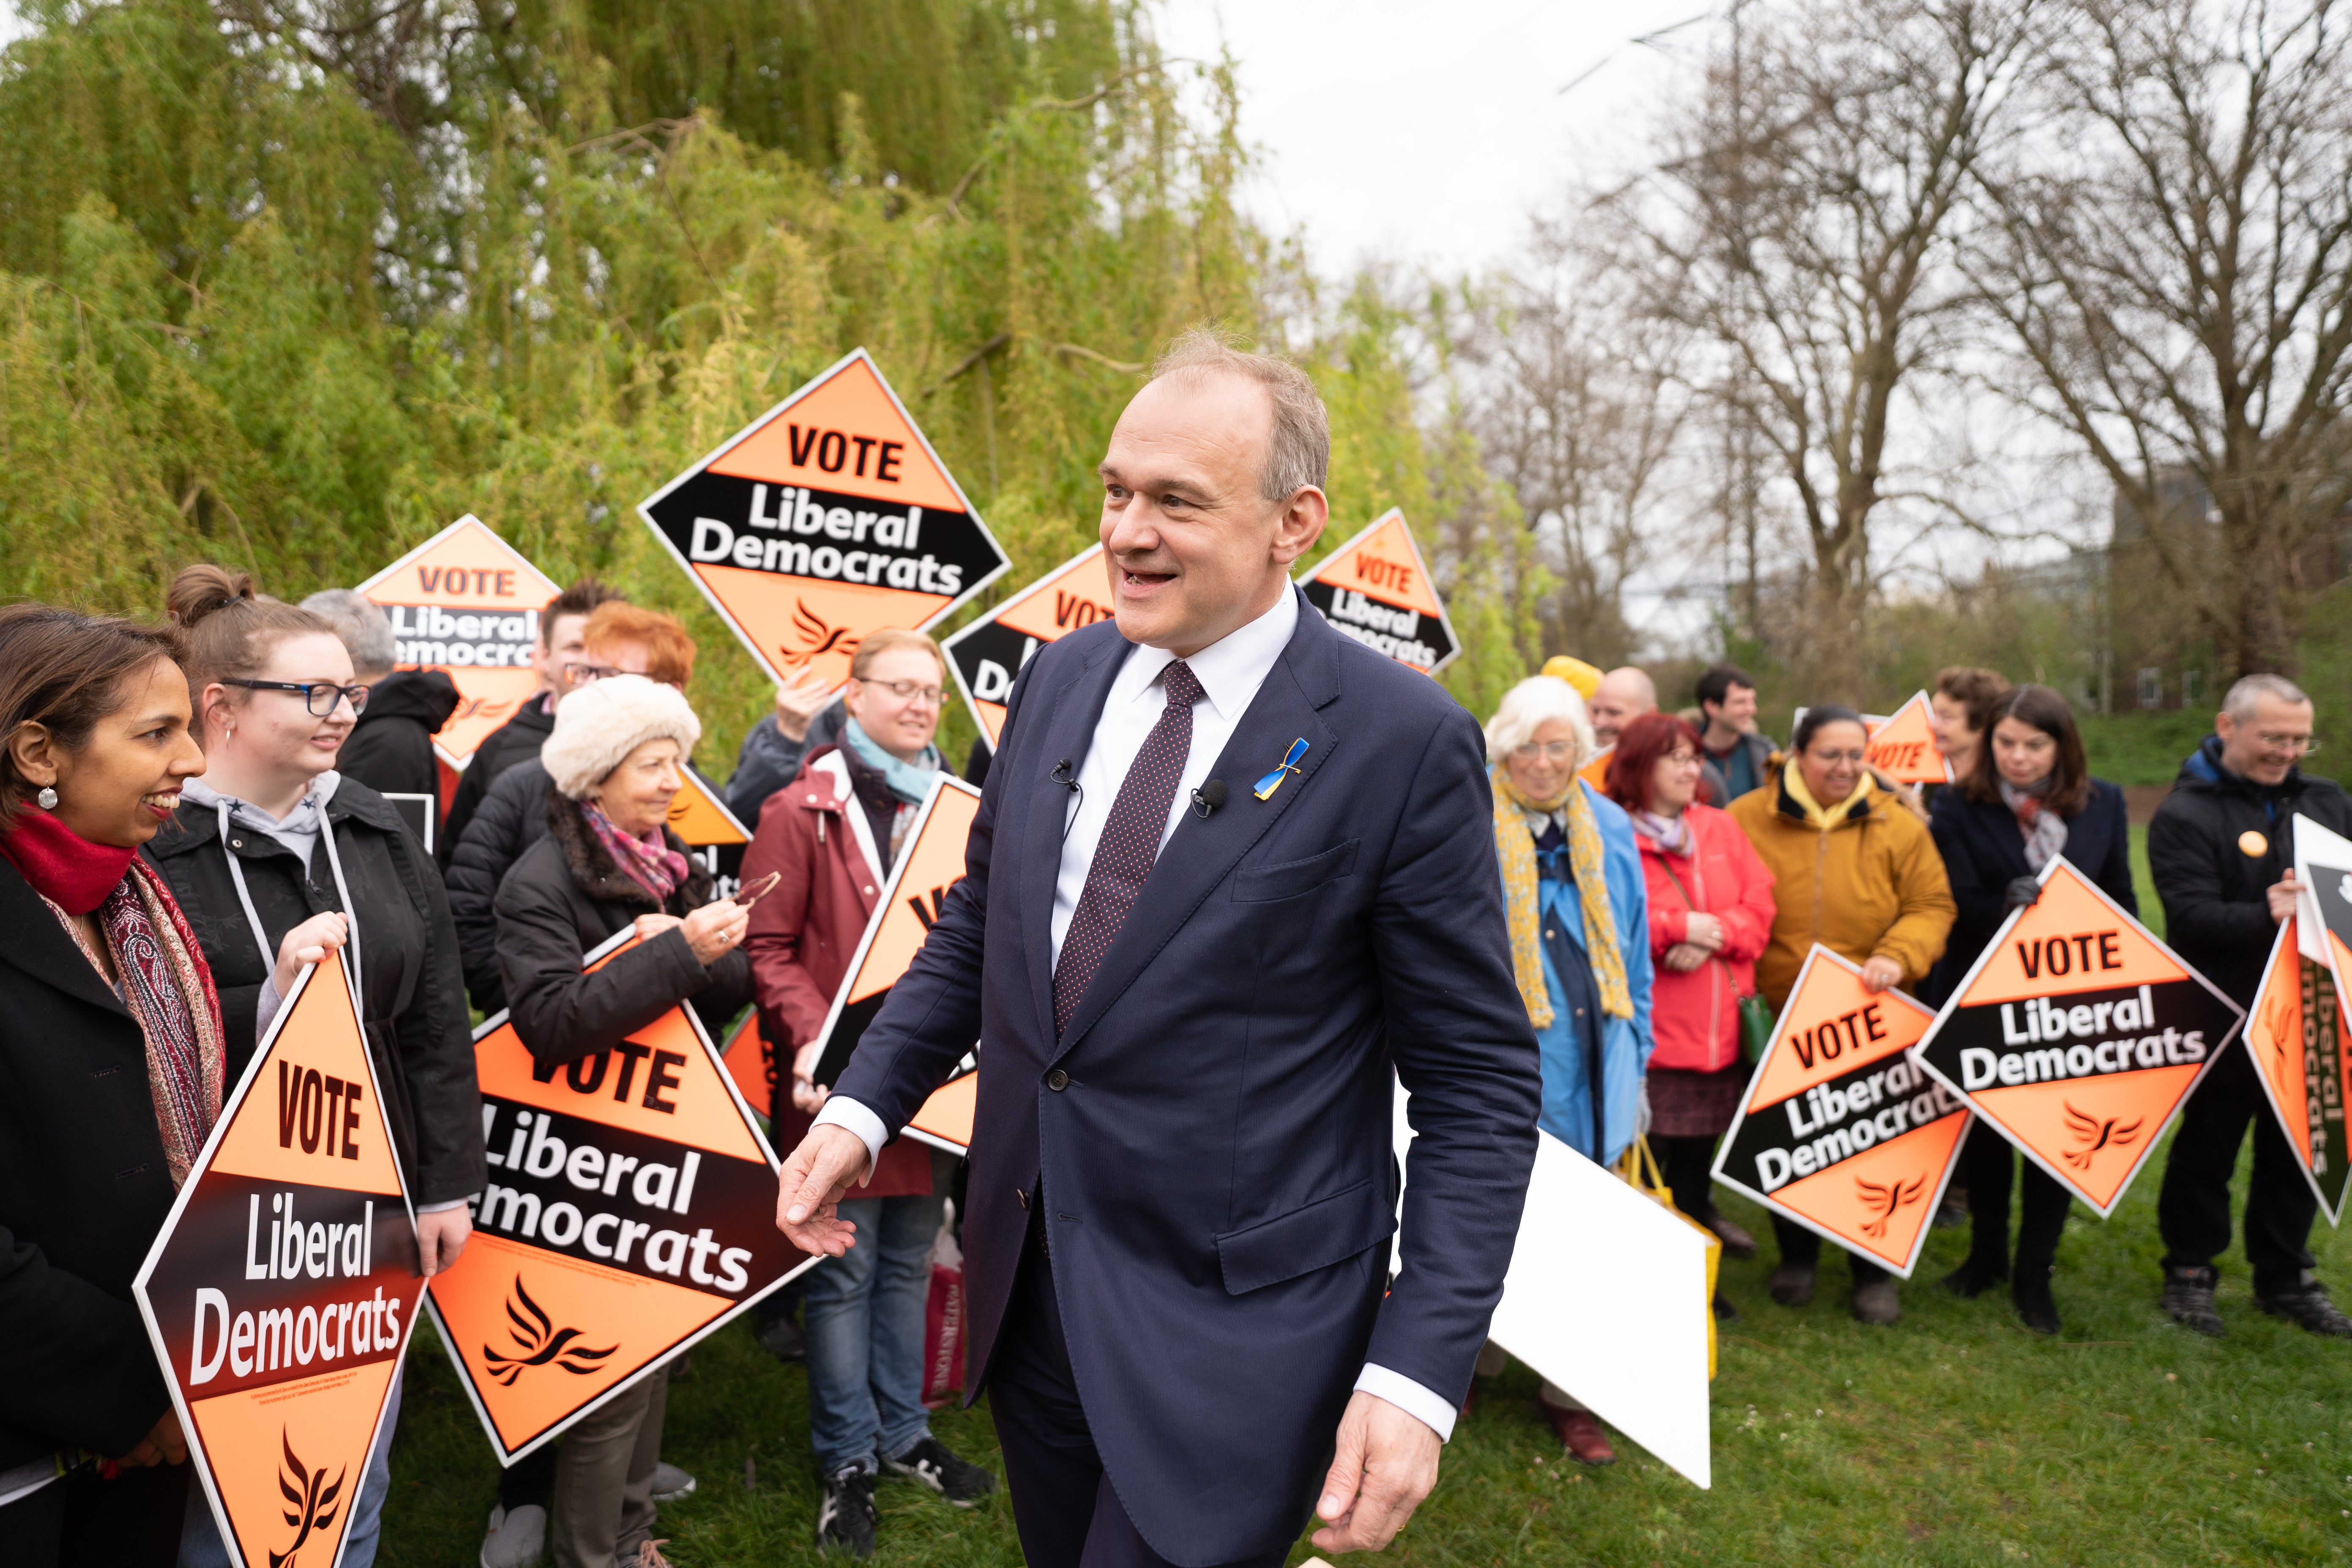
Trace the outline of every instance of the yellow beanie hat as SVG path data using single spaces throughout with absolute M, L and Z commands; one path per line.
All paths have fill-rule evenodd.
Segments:
M 1592 698 L 1602 678 L 1602 671 L 1589 663 L 1569 656 L 1555 656 L 1545 662 L 1540 671 L 1542 675 L 1564 680 L 1573 688 L 1588 701 Z

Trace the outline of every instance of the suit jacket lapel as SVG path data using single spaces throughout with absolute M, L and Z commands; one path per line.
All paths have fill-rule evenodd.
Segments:
M 1082 770 L 1110 689 L 1134 646 L 1114 636 L 1053 695 L 1047 706 L 1049 721 L 1034 750 L 1024 749 L 1038 776 L 1025 815 L 1030 826 L 1024 838 L 1018 905 L 1042 1039 L 1053 1039 L 1052 975 L 1054 957 L 1051 926 L 1064 842 L 1064 826 L 1069 807 L 1068 792 L 1050 779 L 1061 759 L 1069 759 L 1068 779 Z
M 1340 742 L 1317 711 L 1338 697 L 1337 635 L 1311 607 L 1302 605 L 1297 629 L 1207 776 L 1225 780 L 1229 792 L 1225 804 L 1206 819 L 1189 809 L 1162 850 L 1055 1051 L 1056 1058 L 1071 1049 L 1278 818 L 1304 795 Z M 1303 737 L 1310 742 L 1297 773 L 1264 802 L 1252 792 L 1252 784 L 1280 763 L 1295 740 Z M 1050 1018 L 1050 977 L 1045 1017 Z

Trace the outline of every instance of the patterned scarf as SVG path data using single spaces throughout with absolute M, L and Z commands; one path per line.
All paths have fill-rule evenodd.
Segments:
M 1602 843 L 1588 796 L 1573 775 L 1559 798 L 1541 800 L 1524 795 L 1509 779 L 1507 767 L 1498 763 L 1490 769 L 1495 798 L 1495 837 L 1506 894 L 1515 976 L 1532 1025 L 1549 1026 L 1554 1016 L 1543 973 L 1538 934 L 1540 921 L 1534 841 L 1526 819 L 1528 813 L 1563 814 L 1565 836 L 1583 919 L 1586 950 L 1606 1016 L 1631 1019 L 1634 1011 L 1605 880 Z
M 2055 771 L 2034 784 L 2020 788 L 2004 780 L 1998 781 L 2000 796 L 2014 815 L 2024 839 L 2024 852 L 2030 869 L 2038 874 L 2051 860 L 2063 853 L 2068 839 L 2068 825 L 2061 816 L 2046 809 L 2045 798 L 2055 783 Z
M 686 856 L 668 847 L 658 828 L 644 839 L 626 834 L 616 826 L 593 801 L 581 802 L 581 810 L 591 829 L 619 868 L 651 894 L 657 907 L 666 906 L 670 896 L 687 877 L 690 867 Z
M 181 1187 L 219 1115 L 223 1092 L 225 1032 L 213 980 L 190 928 L 160 876 L 142 858 L 131 859 L 128 873 L 95 910 L 122 999 L 145 1037 L 151 1095 L 173 1186 Z M 79 921 L 45 895 L 44 899 L 86 958 L 104 975 L 109 968 L 93 948 Z

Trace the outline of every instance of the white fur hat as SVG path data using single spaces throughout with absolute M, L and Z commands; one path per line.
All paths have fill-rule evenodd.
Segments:
M 702 728 L 682 693 L 674 688 L 636 675 L 616 675 L 584 685 L 566 695 L 558 706 L 553 730 L 542 746 L 541 760 L 560 792 L 570 800 L 583 800 L 639 746 L 655 739 L 675 739 L 684 754 L 698 742 Z

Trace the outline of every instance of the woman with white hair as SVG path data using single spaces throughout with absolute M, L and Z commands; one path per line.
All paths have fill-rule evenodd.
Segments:
M 1538 675 L 1511 689 L 1486 729 L 1494 798 L 1496 844 L 1505 891 L 1515 974 L 1538 1042 L 1544 1079 L 1540 1127 L 1596 1162 L 1610 1163 L 1621 1157 L 1636 1134 L 1642 1080 L 1653 1048 L 1651 998 L 1653 978 L 1644 871 L 1626 811 L 1577 777 L 1597 749 L 1581 696 L 1560 678 Z M 1612 1463 L 1614 1453 L 1593 1415 L 1547 1382 L 1538 1399 L 1570 1454 L 1587 1464 Z M 1493 1375 L 1504 1366 L 1501 1350 L 1490 1343 L 1480 1357 L 1480 1374 Z
M 572 690 L 560 706 L 541 757 L 551 780 L 547 798 L 549 831 L 513 865 L 496 897 L 498 955 L 513 1026 L 543 1071 L 607 1051 L 675 1005 L 689 1002 L 715 1033 L 751 1000 L 751 973 L 741 946 L 748 913 L 730 900 L 713 900 L 713 882 L 665 823 L 700 726 L 681 691 L 643 677 L 620 674 Z M 656 1567 L 666 1562 L 650 1535 L 655 1511 L 652 1495 L 668 1380 L 656 1374 L 645 1378 L 570 1429 L 558 1459 L 549 1536 L 558 1568 Z M 585 953 L 633 926 L 640 942 L 590 973 L 583 972 Z

